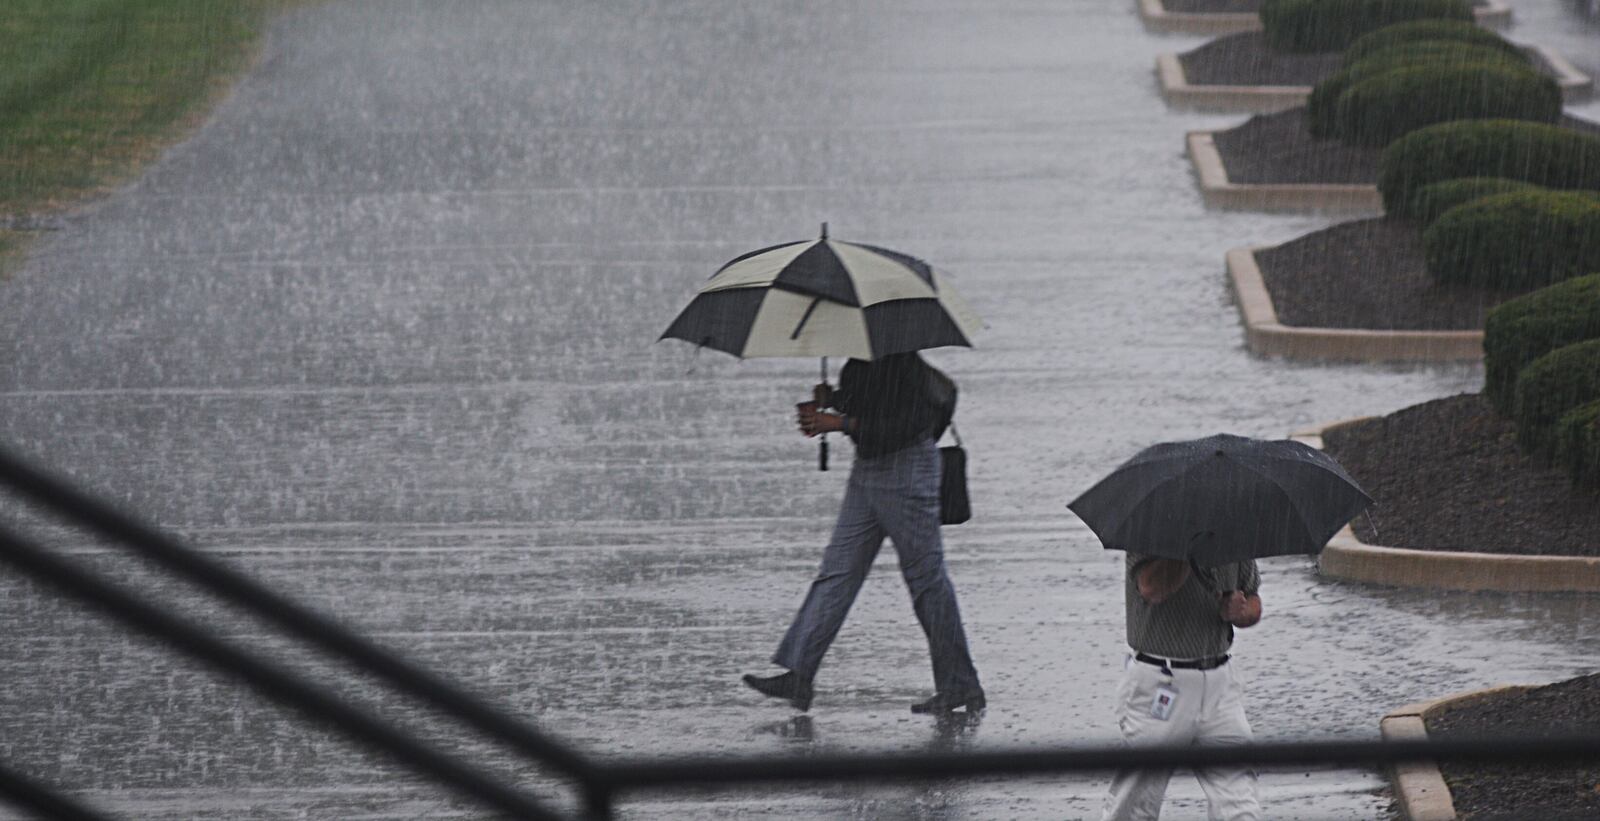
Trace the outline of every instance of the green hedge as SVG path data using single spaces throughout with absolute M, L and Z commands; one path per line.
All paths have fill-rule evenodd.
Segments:
M 1562 282 L 1503 303 L 1488 314 L 1484 330 L 1485 374 L 1484 394 L 1502 414 L 1509 414 L 1513 408 L 1517 376 L 1528 363 L 1556 349 L 1591 339 L 1600 339 L 1600 272 Z
M 1420 20 L 1388 26 L 1361 36 L 1351 43 L 1344 53 L 1344 62 L 1348 65 L 1385 50 L 1426 41 L 1445 41 L 1484 46 L 1523 56 L 1518 47 L 1497 34 L 1466 21 L 1456 20 Z
M 1380 157 L 1378 183 L 1387 211 L 1399 212 L 1419 188 L 1435 182 L 1464 177 L 1498 177 L 1526 182 L 1552 189 L 1600 189 L 1600 137 L 1544 123 L 1512 120 L 1484 120 L 1443 123 L 1422 128 L 1393 141 Z
M 1575 484 L 1591 487 L 1600 487 L 1600 399 L 1580 406 L 1568 412 L 1557 423 L 1554 438 L 1555 459 L 1571 474 Z
M 1450 66 L 1426 65 L 1390 71 L 1355 83 L 1338 98 L 1333 125 L 1333 135 L 1350 145 L 1381 147 L 1408 133 L 1427 126 L 1455 120 L 1478 119 L 1510 119 L 1554 123 L 1562 114 L 1562 93 L 1553 79 L 1519 66 Z
M 1427 272 L 1439 282 L 1510 291 L 1528 291 L 1600 269 L 1600 200 L 1579 192 L 1533 191 L 1489 196 L 1448 210 L 1422 233 Z
M 1501 178 L 1481 178 L 1475 177 L 1442 181 L 1424 186 L 1413 195 L 1403 210 L 1397 212 L 1392 215 L 1417 220 L 1425 226 L 1432 223 L 1445 212 L 1456 206 L 1487 197 L 1501 194 L 1545 190 L 1529 183 Z
M 1464 0 L 1264 0 L 1260 15 L 1269 45 L 1274 49 L 1291 52 L 1319 52 L 1343 50 L 1362 35 L 1396 23 L 1426 19 L 1470 21 L 1474 18 L 1470 5 Z
M 1532 69 L 1527 57 L 1519 52 L 1454 41 L 1425 41 L 1400 45 L 1375 52 L 1362 59 L 1347 62 L 1340 71 L 1316 84 L 1308 98 L 1307 109 L 1309 128 L 1312 135 L 1321 138 L 1334 136 L 1333 123 L 1337 103 L 1341 95 L 1353 85 L 1369 78 L 1399 69 L 1426 65 L 1453 67 L 1472 65 L 1499 65 Z
M 1535 360 L 1523 369 L 1517 379 L 1512 416 L 1517 428 L 1518 441 L 1527 450 L 1541 456 L 1554 456 L 1556 424 L 1571 411 L 1600 399 L 1600 338 L 1559 348 Z

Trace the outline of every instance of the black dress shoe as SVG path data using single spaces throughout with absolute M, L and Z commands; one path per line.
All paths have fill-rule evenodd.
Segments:
M 792 706 L 801 711 L 808 711 L 813 699 L 813 689 L 811 680 L 792 671 L 762 678 L 748 673 L 741 679 L 748 686 L 766 696 L 788 700 Z
M 923 702 L 912 704 L 911 712 L 918 714 L 944 714 L 963 708 L 969 713 L 976 713 L 986 708 L 986 697 L 982 691 L 968 694 L 952 695 L 940 693 Z

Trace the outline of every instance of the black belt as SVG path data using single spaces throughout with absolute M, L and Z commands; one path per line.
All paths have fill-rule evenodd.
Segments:
M 1217 657 L 1192 660 L 1170 660 L 1152 656 L 1142 653 L 1136 653 L 1134 658 L 1138 661 L 1167 669 L 1182 669 L 1209 670 L 1217 668 L 1227 663 L 1230 657 L 1226 654 Z

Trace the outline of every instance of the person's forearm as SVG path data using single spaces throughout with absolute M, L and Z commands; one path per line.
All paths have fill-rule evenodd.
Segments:
M 1187 562 L 1169 559 L 1152 559 L 1139 568 L 1137 579 L 1138 590 L 1141 597 L 1150 604 L 1159 604 L 1181 588 L 1188 579 L 1190 570 Z

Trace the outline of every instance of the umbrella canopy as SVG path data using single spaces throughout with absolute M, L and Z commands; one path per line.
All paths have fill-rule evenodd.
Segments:
M 1223 434 L 1196 440 L 1158 444 L 1141 451 L 1068 505 L 1098 536 L 1105 548 L 1164 558 L 1191 560 L 1198 566 L 1212 566 L 1275 555 L 1318 554 L 1335 533 L 1373 501 L 1330 455 L 1290 440 L 1262 440 Z
M 890 354 L 953 345 L 971 347 L 970 339 L 980 321 L 934 269 L 914 257 L 878 247 L 828 239 L 825 225 L 820 239 L 782 244 L 749 253 L 728 262 L 707 282 L 661 337 L 680 339 L 742 357 L 778 357 L 841 356 L 870 360 Z

